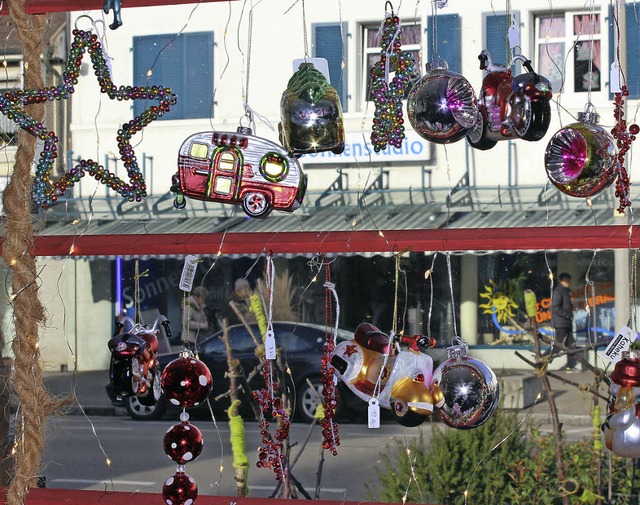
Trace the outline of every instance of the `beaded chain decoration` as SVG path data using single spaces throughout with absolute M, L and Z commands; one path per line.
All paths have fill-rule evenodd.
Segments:
M 400 19 L 392 13 L 386 15 L 382 28 L 381 56 L 371 69 L 371 93 L 375 108 L 371 137 L 371 141 L 375 152 L 383 150 L 389 145 L 399 149 L 405 136 L 402 101 L 408 88 L 409 81 L 414 72 L 415 64 L 412 53 L 401 51 L 401 34 Z M 394 77 L 389 81 L 390 71 L 395 71 Z
M 338 425 L 334 419 L 337 407 L 338 398 L 337 383 L 334 368 L 330 365 L 331 359 L 336 343 L 335 337 L 339 318 L 339 309 L 335 287 L 330 278 L 330 263 L 325 263 L 326 276 L 324 285 L 325 293 L 326 333 L 324 347 L 324 353 L 321 359 L 321 368 L 322 400 L 324 415 L 320 422 L 323 440 L 322 444 L 324 449 L 330 450 L 333 455 L 337 455 L 337 448 L 340 444 Z M 330 326 L 333 319 L 333 305 L 334 297 L 336 302 L 336 328 Z
M 116 86 L 113 82 L 97 35 L 89 31 L 73 29 L 74 38 L 61 85 L 39 89 L 31 89 L 7 91 L 0 95 L 0 112 L 6 116 L 24 130 L 44 142 L 36 167 L 32 191 L 32 199 L 36 205 L 46 208 L 52 204 L 87 173 L 103 184 L 108 186 L 129 201 L 139 201 L 147 195 L 145 182 L 130 141 L 133 136 L 154 120 L 164 115 L 177 100 L 176 95 L 168 88 L 157 86 L 134 87 L 130 86 Z M 129 182 L 124 181 L 93 160 L 82 160 L 55 182 L 50 179 L 53 165 L 58 156 L 58 136 L 26 113 L 24 107 L 30 104 L 70 98 L 78 81 L 82 59 L 85 52 L 89 53 L 95 74 L 100 85 L 101 92 L 118 101 L 140 99 L 158 101 L 157 105 L 153 105 L 131 120 L 123 124 L 117 133 L 117 144 L 121 158 L 127 171 Z
M 627 128 L 627 123 L 624 117 L 624 97 L 629 95 L 628 87 L 622 84 L 620 92 L 615 92 L 615 100 L 614 117 L 617 123 L 611 131 L 612 135 L 616 140 L 616 144 L 618 148 L 618 153 L 617 174 L 615 195 L 619 200 L 619 206 L 617 210 L 620 213 L 624 213 L 624 209 L 631 206 L 630 195 L 630 181 L 628 172 L 624 165 L 626 154 L 631 149 L 631 143 L 636 139 L 636 135 L 640 132 L 640 127 L 636 124 L 632 124 Z

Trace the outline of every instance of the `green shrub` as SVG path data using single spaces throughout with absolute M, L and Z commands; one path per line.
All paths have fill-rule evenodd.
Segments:
M 515 413 L 499 409 L 490 421 L 480 428 L 465 431 L 449 429 L 434 424 L 431 439 L 427 441 L 422 436 L 409 442 L 398 441 L 381 454 L 381 464 L 377 469 L 377 483 L 368 486 L 369 498 L 374 501 L 401 503 L 406 492 L 408 503 L 430 503 L 446 505 L 464 505 L 464 494 L 468 487 L 467 505 L 548 505 L 561 503 L 561 484 L 557 476 L 553 438 L 519 422 Z M 572 503 L 595 503 L 597 496 L 597 459 L 602 458 L 603 489 L 607 490 L 608 456 L 605 448 L 600 455 L 593 447 L 593 440 L 586 439 L 576 442 L 564 443 L 564 454 L 567 478 L 579 484 L 578 492 L 571 499 Z M 618 495 L 629 494 L 632 466 L 631 459 L 613 458 L 613 489 Z M 623 498 L 616 501 L 616 505 L 624 505 L 627 501 Z

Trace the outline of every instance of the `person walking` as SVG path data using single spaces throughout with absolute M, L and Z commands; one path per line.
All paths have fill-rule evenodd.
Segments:
M 207 331 L 209 328 L 209 323 L 205 311 L 206 301 L 209 295 L 208 290 L 202 286 L 198 286 L 192 290 L 188 299 L 188 303 L 183 314 L 183 319 L 182 342 L 188 348 L 192 348 L 196 345 L 198 338 L 208 336 Z
M 563 345 L 570 351 L 574 350 L 575 346 L 575 339 L 573 333 L 573 311 L 570 294 L 570 286 L 571 276 L 564 272 L 559 274 L 558 279 L 559 283 L 553 292 L 553 297 L 551 306 L 552 324 L 555 330 L 555 341 Z M 566 371 L 576 371 L 576 360 L 574 354 L 567 354 L 567 360 Z M 552 355 L 556 353 L 558 349 L 554 348 Z

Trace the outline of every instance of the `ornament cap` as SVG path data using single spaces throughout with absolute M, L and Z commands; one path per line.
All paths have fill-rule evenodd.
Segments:
M 246 135 L 252 135 L 252 130 L 250 127 L 240 126 L 237 129 L 237 133 L 240 133 Z
M 193 352 L 190 350 L 186 349 L 179 352 L 179 358 L 190 358 L 194 356 Z
M 429 73 L 436 71 L 448 71 L 449 67 L 448 66 L 448 62 L 445 60 L 434 60 L 432 61 L 427 63 L 426 66 L 426 72 Z
M 630 350 L 623 351 L 622 354 L 622 359 L 635 360 L 640 360 L 640 350 L 636 349 L 628 349 Z
M 464 358 L 468 357 L 469 351 L 469 347 L 467 343 L 462 338 L 458 337 L 454 337 L 452 341 L 452 345 L 447 348 L 447 354 L 449 360 L 455 360 L 458 364 Z
M 598 113 L 594 111 L 585 111 L 581 112 L 578 112 L 577 118 L 579 122 L 586 123 L 594 124 L 598 124 L 600 117 Z

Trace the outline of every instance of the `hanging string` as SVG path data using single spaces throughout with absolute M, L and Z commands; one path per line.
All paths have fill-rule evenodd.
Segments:
M 425 273 L 425 279 L 428 279 L 430 284 L 430 298 L 428 311 L 427 322 L 427 327 L 426 331 L 427 337 L 431 338 L 431 323 L 433 307 L 434 296 L 433 275 L 434 267 L 436 259 L 438 253 L 436 251 L 433 255 L 431 266 Z
M 454 338 L 458 336 L 456 318 L 455 300 L 454 295 L 453 282 L 451 262 L 451 256 L 449 250 L 445 254 L 447 266 L 448 274 L 449 285 L 451 300 L 452 321 L 453 327 Z
M 509 68 L 512 57 L 511 52 L 509 37 L 509 28 L 511 24 L 511 4 L 510 0 L 506 0 L 505 27 L 505 67 Z
M 302 10 L 303 33 L 304 41 L 304 47 L 305 61 L 310 58 L 308 42 L 307 26 L 306 15 L 305 0 L 301 0 Z
M 438 5 L 436 0 L 431 1 L 432 22 L 431 47 L 432 51 L 432 55 L 430 59 L 433 61 L 439 59 L 438 42 L 438 24 L 437 15 Z
M 588 82 L 587 97 L 588 103 L 591 103 L 592 96 L 593 70 L 594 44 L 595 18 L 595 0 L 590 0 L 589 21 L 589 37 L 588 41 L 589 45 L 588 76 Z
M 134 269 L 134 320 L 136 324 L 143 324 L 142 318 L 140 290 L 140 277 L 149 277 L 149 270 L 147 269 L 141 273 L 139 270 L 139 261 L 140 260 L 136 259 Z
M 397 334 L 398 307 L 399 289 L 399 281 L 400 263 L 400 259 L 401 253 L 396 253 L 395 258 L 395 273 L 394 296 L 394 308 L 393 312 L 392 333 Z

